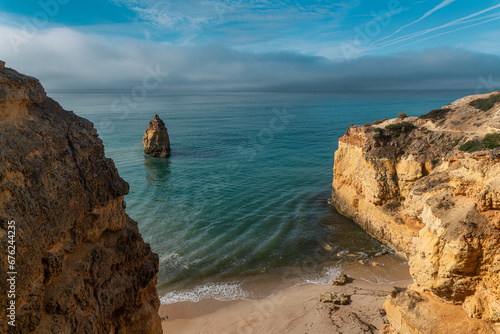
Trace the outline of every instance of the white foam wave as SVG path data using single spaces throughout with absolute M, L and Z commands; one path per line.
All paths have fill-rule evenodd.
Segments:
M 241 284 L 235 283 L 209 283 L 204 285 L 196 287 L 192 289 L 175 291 L 167 293 L 160 298 L 161 304 L 171 304 L 179 302 L 197 302 L 201 300 L 211 298 L 222 301 L 245 299 L 249 297 L 249 293 L 242 289 Z
M 180 255 L 177 253 L 171 253 L 173 254 L 168 254 L 160 258 L 159 262 L 160 264 L 166 261 L 168 261 L 167 262 L 171 260 L 180 258 Z
M 315 277 L 308 277 L 306 280 L 307 283 L 316 284 L 327 284 L 333 281 L 343 270 L 339 267 L 328 267 L 323 270 L 322 274 Z

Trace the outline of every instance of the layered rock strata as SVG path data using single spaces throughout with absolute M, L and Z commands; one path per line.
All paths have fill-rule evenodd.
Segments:
M 2 261 L 0 269 L 0 319 L 7 319 L 7 306 L 15 300 L 15 328 L 4 321 L 0 322 L 0 332 L 19 333 L 162 333 L 158 313 L 159 301 L 155 287 L 158 268 L 158 257 L 142 239 L 136 222 L 127 216 L 124 210 L 123 199 L 130 187 L 119 175 L 112 160 L 105 157 L 104 148 L 91 122 L 63 109 L 58 103 L 47 97 L 43 88 L 37 79 L 24 75 L 0 65 L 0 249 L 6 254 L 9 244 L 15 243 L 15 267 L 8 267 L 7 261 Z M 7 272 L 15 271 L 15 297 L 11 298 L 5 292 L 13 286 L 7 286 Z M 9 238 L 11 221 L 15 221 L 15 238 Z
M 168 157 L 170 154 L 170 144 L 168 132 L 166 127 L 164 123 L 156 113 L 153 119 L 149 124 L 148 129 L 147 129 L 143 138 L 144 153 L 146 156 L 161 157 Z
M 385 306 L 394 333 L 436 333 L 453 332 L 453 328 L 467 330 L 460 333 L 500 333 L 500 102 L 500 95 L 493 93 L 462 98 L 442 108 L 421 116 L 387 120 L 364 126 L 351 126 L 341 138 L 335 156 L 332 201 L 338 211 L 354 220 L 370 234 L 388 245 L 409 261 L 410 271 L 415 283 L 406 290 L 388 297 Z

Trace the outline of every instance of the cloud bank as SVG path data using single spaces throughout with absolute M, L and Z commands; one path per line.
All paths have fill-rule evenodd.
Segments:
M 48 91 L 64 90 L 75 91 L 119 91 L 128 92 L 148 75 L 148 67 L 169 74 L 162 79 L 159 90 L 172 93 L 208 91 L 289 91 L 322 92 L 342 90 L 417 89 L 474 89 L 479 83 L 479 77 L 500 79 L 500 57 L 451 48 L 441 48 L 416 52 L 409 52 L 380 56 L 368 56 L 350 60 L 331 60 L 321 57 L 282 52 L 276 53 L 262 53 L 242 52 L 215 46 L 200 46 L 194 47 L 174 46 L 170 44 L 85 34 L 66 28 L 53 28 L 37 32 L 15 48 L 12 44 L 12 37 L 23 32 L 7 26 L 0 26 L 0 59 L 5 60 L 8 66 L 39 78 Z

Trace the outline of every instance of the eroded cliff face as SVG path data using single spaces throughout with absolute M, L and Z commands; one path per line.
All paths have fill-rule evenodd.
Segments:
M 158 313 L 159 301 L 155 286 L 158 267 L 158 257 L 142 239 L 136 223 L 126 215 L 123 206 L 123 196 L 129 192 L 128 184 L 119 176 L 112 160 L 104 157 L 104 148 L 91 122 L 77 116 L 73 112 L 62 109 L 58 103 L 47 97 L 39 81 L 0 65 L 0 248 L 6 257 L 8 222 L 14 220 L 16 228 L 16 285 L 15 289 L 16 327 L 11 327 L 4 321 L 0 322 L 0 332 L 25 333 L 162 333 Z M 7 262 L 2 260 L 0 274 L 0 319 L 6 319 L 7 306 L 10 301 L 5 293 L 7 289 Z
M 439 110 L 435 110 L 423 116 L 389 120 L 369 126 L 351 126 L 339 140 L 339 147 L 335 156 L 332 202 L 341 213 L 353 219 L 369 233 L 390 246 L 409 261 L 410 269 L 415 285 L 387 300 L 385 306 L 393 331 L 404 333 L 442 333 L 456 328 L 457 318 L 468 332 L 492 333 L 500 331 L 500 104 L 500 98 L 495 98 L 497 93 L 462 98 Z

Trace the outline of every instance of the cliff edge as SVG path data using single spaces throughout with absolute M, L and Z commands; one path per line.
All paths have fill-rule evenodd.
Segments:
M 395 291 L 384 304 L 391 325 L 383 329 L 389 333 L 500 333 L 500 93 L 491 93 L 465 97 L 439 109 L 418 117 L 404 117 L 376 122 L 362 126 L 351 126 L 339 140 L 339 147 L 335 154 L 332 202 L 339 212 L 351 218 L 370 234 L 388 245 L 409 261 L 410 271 L 415 283 L 406 289 Z
M 1 261 L 0 280 L 0 319 L 12 320 L 12 312 L 6 309 L 14 302 L 15 328 L 4 321 L 0 322 L 0 332 L 23 333 L 161 333 L 161 325 L 157 310 L 160 305 L 155 286 L 158 267 L 158 257 L 142 239 L 136 223 L 125 214 L 123 200 L 129 189 L 128 184 L 119 176 L 112 160 L 104 157 L 104 148 L 92 123 L 64 109 L 56 102 L 48 97 L 38 80 L 5 67 L 3 61 L 0 65 L 0 246 L 6 259 L 8 246 L 15 245 L 14 264 Z M 13 290 L 15 297 L 3 292 Z M 15 285 L 6 280 L 13 277 Z

